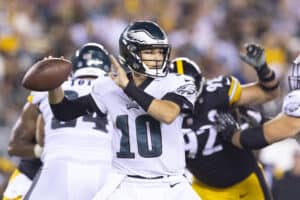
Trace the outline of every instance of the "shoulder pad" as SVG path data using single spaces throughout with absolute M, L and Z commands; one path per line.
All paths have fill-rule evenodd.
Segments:
M 295 90 L 286 95 L 284 98 L 282 109 L 282 112 L 287 115 L 289 116 L 296 117 L 300 117 L 300 90 Z

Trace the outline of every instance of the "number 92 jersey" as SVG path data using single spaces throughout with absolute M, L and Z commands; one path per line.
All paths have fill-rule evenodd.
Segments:
M 108 123 L 107 117 L 103 115 L 101 116 L 96 113 L 91 113 L 73 120 L 67 121 L 65 122 L 57 120 L 53 115 L 48 100 L 48 92 L 32 92 L 28 98 L 29 102 L 38 106 L 45 123 L 45 145 L 42 156 L 42 160 L 53 158 L 68 157 L 75 159 L 83 159 L 86 161 L 90 160 L 95 161 L 101 160 L 110 161 L 112 156 L 111 153 L 111 136 L 109 133 L 110 127 L 110 123 Z M 62 86 L 63 89 L 67 98 L 72 99 L 88 94 L 91 90 L 94 80 L 90 79 L 73 79 L 75 80 L 66 81 Z
M 242 180 L 252 172 L 253 167 L 256 163 L 255 159 L 251 152 L 245 151 L 238 148 L 229 143 L 223 141 L 221 135 L 218 134 L 214 125 L 214 118 L 218 110 L 228 110 L 235 102 L 239 100 L 241 92 L 241 87 L 239 82 L 236 78 L 229 76 L 219 76 L 219 77 L 206 81 L 200 98 L 196 101 L 193 119 L 193 126 L 192 128 L 196 134 L 196 136 L 192 134 L 185 134 L 185 140 L 189 148 L 187 152 L 187 167 L 198 180 L 207 185 L 214 187 L 227 187 Z

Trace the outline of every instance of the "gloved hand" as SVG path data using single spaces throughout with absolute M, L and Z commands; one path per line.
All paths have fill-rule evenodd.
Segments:
M 256 71 L 260 71 L 260 70 L 266 63 L 265 53 L 264 48 L 256 44 L 246 44 L 244 45 L 246 49 L 246 54 L 240 53 L 240 58 L 246 63 L 253 67 Z
M 234 134 L 239 128 L 239 126 L 237 122 L 231 114 L 226 112 L 218 112 L 218 114 L 216 116 L 216 125 L 218 133 L 222 134 L 222 138 L 226 141 L 228 142 L 232 142 L 232 138 Z

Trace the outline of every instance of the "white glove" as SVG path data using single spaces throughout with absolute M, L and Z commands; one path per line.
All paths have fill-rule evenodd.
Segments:
M 264 48 L 256 44 L 246 44 L 244 45 L 246 49 L 246 54 L 240 54 L 240 58 L 246 63 L 255 68 L 256 71 L 259 71 L 264 64 L 265 66 L 266 62 L 265 53 Z
M 282 110 L 283 113 L 289 116 L 296 117 L 300 117 L 300 90 L 294 90 L 285 96 L 283 103 Z

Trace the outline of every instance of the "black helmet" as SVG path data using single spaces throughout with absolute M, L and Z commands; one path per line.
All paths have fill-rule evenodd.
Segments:
M 92 77 L 97 77 L 106 73 L 110 71 L 111 69 L 111 63 L 108 52 L 107 51 L 103 46 L 97 43 L 88 43 L 84 45 L 81 48 L 76 51 L 72 59 L 73 69 L 73 77 L 76 78 L 85 76 Z
M 203 82 L 204 84 L 204 79 L 201 71 L 199 66 L 193 61 L 188 58 L 184 57 L 177 57 L 171 61 L 170 70 L 171 72 L 176 73 L 190 77 L 192 77 L 195 81 L 196 86 L 199 94 L 202 92 Z
M 300 89 L 300 55 L 298 55 L 298 56 L 293 62 L 291 66 L 291 71 L 289 76 L 288 77 L 288 81 L 290 90 L 293 90 Z
M 120 62 L 127 67 L 132 71 L 148 76 L 153 77 L 161 77 L 166 76 L 167 72 L 167 68 L 170 51 L 170 46 L 166 35 L 159 25 L 151 21 L 135 21 L 127 26 L 121 35 L 119 40 L 120 56 Z M 153 49 L 158 48 L 163 50 L 164 57 L 162 65 L 158 66 L 154 69 L 150 68 L 145 64 L 143 62 L 140 55 L 141 50 L 149 49 Z

